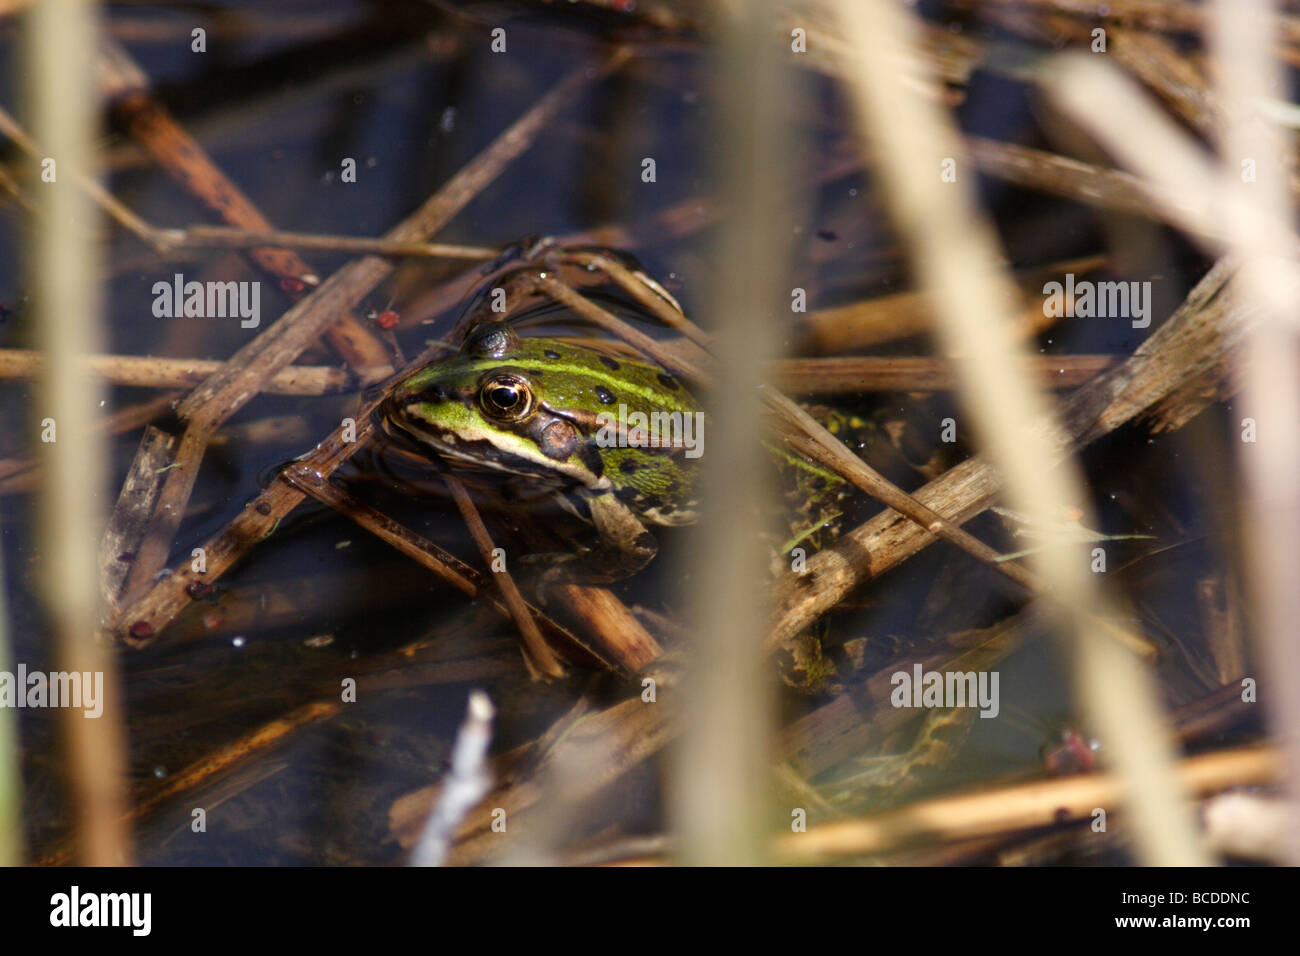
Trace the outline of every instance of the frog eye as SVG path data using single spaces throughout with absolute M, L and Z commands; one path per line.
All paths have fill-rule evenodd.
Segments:
M 479 403 L 485 413 L 491 417 L 502 421 L 513 422 L 521 420 L 532 411 L 534 400 L 533 392 L 528 382 L 520 376 L 510 373 L 498 373 L 486 378 L 479 391 Z

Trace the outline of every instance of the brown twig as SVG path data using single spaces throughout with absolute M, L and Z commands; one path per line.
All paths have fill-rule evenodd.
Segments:
M 131 470 L 125 478 L 119 498 L 101 540 L 99 553 L 101 594 L 109 608 L 117 607 L 135 549 L 139 546 L 148 529 L 149 518 L 155 505 L 163 478 L 165 462 L 170 456 L 175 438 L 152 426 L 148 426 Z
M 532 674 L 539 679 L 552 680 L 564 676 L 565 668 L 546 644 L 528 608 L 513 579 L 507 571 L 503 570 L 495 574 L 495 581 L 506 606 L 520 633 L 523 643 L 525 660 Z M 494 546 L 489 533 L 464 486 L 449 472 L 442 476 L 479 550 L 485 566 L 494 567 Z
M 175 389 L 192 387 L 203 382 L 226 364 L 217 360 L 161 358 L 149 356 L 93 355 L 85 358 L 86 368 L 111 385 Z M 294 395 L 325 395 L 341 393 L 378 381 L 392 371 L 386 366 L 376 369 L 361 369 L 354 372 L 327 366 L 289 366 L 278 371 L 266 381 L 261 390 L 269 394 Z M 47 363 L 43 354 L 35 351 L 3 349 L 0 353 L 0 380 L 33 378 L 43 373 Z
M 390 240 L 390 239 L 270 230 L 257 230 L 201 225 L 191 225 L 183 228 L 156 230 L 159 240 L 167 250 L 179 248 L 195 249 L 200 248 L 248 249 L 271 246 L 287 249 L 301 249 L 416 258 L 490 260 L 500 256 L 500 248 L 444 243 Z
M 895 357 L 856 357 L 777 360 L 768 375 L 783 391 L 796 395 L 843 395 L 876 392 L 903 392 L 948 391 L 957 387 L 955 373 L 949 360 L 938 358 L 905 356 Z M 1033 374 L 1046 386 L 1052 388 L 1074 388 L 1115 367 L 1124 360 L 1120 357 L 1105 355 L 1042 355 L 1030 357 L 1027 362 Z

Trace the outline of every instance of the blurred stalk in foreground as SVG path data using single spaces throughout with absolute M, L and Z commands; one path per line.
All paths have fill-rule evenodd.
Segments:
M 771 498 L 757 396 L 762 369 L 776 349 L 779 316 L 790 292 L 783 288 L 792 220 L 778 198 L 791 192 L 782 160 L 794 121 L 786 107 L 791 71 L 777 33 L 774 0 L 752 0 L 727 6 L 715 90 L 715 120 L 722 132 L 720 155 L 713 170 L 717 192 L 730 214 L 722 230 L 719 270 L 707 299 L 718 341 L 718 370 L 709 401 L 703 460 L 704 489 L 702 519 L 693 533 L 692 645 L 684 687 L 683 732 L 673 779 L 673 811 L 682 861 L 693 864 L 741 865 L 762 863 L 769 835 L 774 685 L 761 653 L 761 637 L 768 623 L 769 571 L 755 532 Z
M 61 714 L 68 756 L 67 771 L 75 811 L 80 862 L 98 866 L 130 863 L 123 813 L 123 733 L 114 660 L 92 639 L 98 623 L 97 538 L 103 526 L 96 498 L 103 488 L 104 446 L 91 427 L 103 393 L 97 381 L 84 373 L 84 355 L 100 351 L 98 276 L 102 273 L 94 237 L 99 231 L 98 209 L 75 181 L 73 169 L 91 173 L 98 106 L 95 90 L 96 6 L 86 0 L 42 0 L 27 12 L 25 82 L 34 136 L 47 155 L 36 192 L 39 208 L 32 241 L 31 286 L 38 345 L 48 358 L 48 371 L 36 398 L 34 432 L 41 435 L 44 483 L 39 496 L 40 587 L 54 635 L 56 666 L 63 671 L 103 672 L 104 704 L 100 718 L 87 718 L 80 709 L 64 707 Z
M 1267 680 L 1263 697 L 1287 765 L 1289 815 L 1283 852 L 1292 866 L 1300 862 L 1300 648 L 1293 629 L 1300 620 L 1300 450 L 1300 387 L 1295 376 L 1300 359 L 1300 326 L 1297 322 L 1296 297 L 1300 284 L 1288 173 L 1292 168 L 1291 142 L 1260 116 L 1256 104 L 1288 100 L 1284 74 L 1274 56 L 1274 5 L 1266 0 L 1214 0 L 1209 41 L 1225 108 L 1219 138 L 1222 193 L 1227 200 L 1227 236 L 1242 263 L 1236 292 L 1264 310 L 1248 341 L 1243 376 L 1243 415 L 1257 420 L 1258 441 L 1241 444 L 1248 585 L 1254 599 L 1252 614 Z

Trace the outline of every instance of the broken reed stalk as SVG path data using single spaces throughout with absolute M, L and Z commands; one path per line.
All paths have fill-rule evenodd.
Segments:
M 36 405 L 38 421 L 29 426 L 43 431 L 43 484 L 38 513 L 41 546 L 40 589 L 50 620 L 56 660 L 60 669 L 102 678 L 104 700 L 101 717 L 89 720 L 80 708 L 61 708 L 78 855 L 83 863 L 96 867 L 130 864 L 132 852 L 129 830 L 124 826 L 126 746 L 121 695 L 113 656 L 95 641 L 99 610 L 94 538 L 102 521 L 95 501 L 104 483 L 105 447 L 90 418 L 98 403 L 98 386 L 83 373 L 83 354 L 94 351 L 100 338 L 99 260 L 87 227 L 97 221 L 97 210 L 70 174 L 72 170 L 93 170 L 97 102 L 91 67 L 96 31 L 95 8 L 78 0 L 48 0 L 32 7 L 26 26 L 26 67 L 37 137 L 55 161 L 55 179 L 39 189 L 41 214 L 32 244 L 32 297 L 40 343 L 50 364 Z
M 1010 357 L 1018 352 L 1000 304 L 1014 300 L 1008 283 L 988 279 L 996 274 L 996 242 L 963 182 L 943 182 L 939 173 L 946 158 L 961 162 L 965 150 L 943 109 L 917 95 L 897 78 L 899 52 L 917 48 L 913 15 L 883 0 L 861 5 L 839 0 L 840 19 L 859 57 L 853 90 L 864 132 L 874 141 L 883 194 L 908 245 L 922 286 L 933 292 L 941 342 L 962 360 L 963 395 L 985 444 L 1004 477 L 1011 502 L 1028 514 L 1049 515 L 1058 507 L 1085 503 L 1084 485 L 1071 461 L 1052 467 L 1048 445 L 1028 427 L 1034 422 L 1050 423 L 1047 404 Z M 1173 750 L 1149 673 L 1103 630 L 1087 622 L 1091 613 L 1107 616 L 1107 605 L 1079 545 L 1038 551 L 1033 560 L 1052 592 L 1061 632 L 1071 639 L 1076 681 L 1082 704 L 1105 740 L 1127 788 L 1126 799 L 1136 821 L 1138 845 L 1147 862 L 1186 865 L 1209 862 L 1201 849 L 1190 810 L 1171 771 Z

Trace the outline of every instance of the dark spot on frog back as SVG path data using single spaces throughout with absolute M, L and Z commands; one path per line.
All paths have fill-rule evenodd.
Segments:
M 614 359 L 605 355 L 599 355 L 598 357 L 599 361 L 609 369 L 613 371 L 616 371 L 620 369 L 620 364 Z
M 597 385 L 594 390 L 597 399 L 604 405 L 614 404 L 617 400 L 616 396 L 609 389 L 602 385 Z

